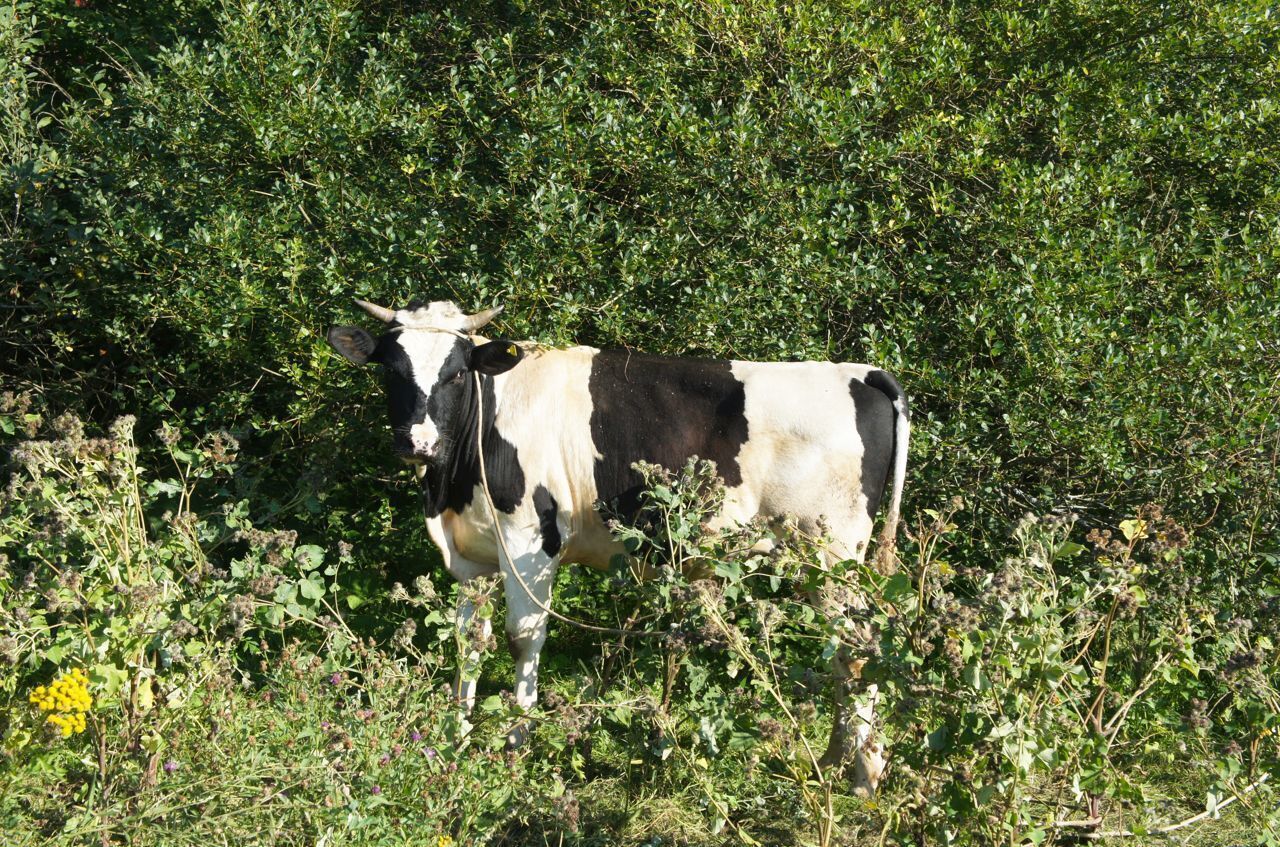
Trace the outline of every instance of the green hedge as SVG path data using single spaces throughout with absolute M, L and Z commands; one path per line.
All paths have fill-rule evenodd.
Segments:
M 1275 551 L 1278 365 L 1280 361 L 1280 125 L 1278 28 L 1268 4 L 1110 0 L 996 4 L 655 2 L 435 4 L 173 0 L 159 7 L 39 0 L 4 11 L 6 208 L 1 236 L 3 380 L 37 390 L 50 410 L 74 406 L 104 420 L 121 411 L 237 430 L 265 480 L 294 480 L 303 464 L 324 471 L 303 522 L 383 534 L 412 520 L 412 498 L 398 493 L 379 519 L 364 514 L 395 482 L 373 381 L 334 358 L 320 340 L 327 324 L 355 319 L 350 299 L 453 298 L 470 307 L 505 302 L 499 330 L 512 336 L 741 358 L 825 358 L 876 362 L 898 373 L 917 409 L 909 510 L 965 493 L 988 532 L 1004 533 L 1018 513 L 1067 507 L 1101 526 L 1152 500 L 1254 564 Z

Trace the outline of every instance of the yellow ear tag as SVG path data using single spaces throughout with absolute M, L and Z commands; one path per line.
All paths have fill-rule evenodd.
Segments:
M 512 344 L 508 346 L 508 354 L 513 357 L 517 356 L 518 352 L 516 345 Z

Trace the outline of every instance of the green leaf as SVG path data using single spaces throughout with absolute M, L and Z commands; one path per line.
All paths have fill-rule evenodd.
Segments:
M 1052 557 L 1054 561 L 1071 558 L 1083 552 L 1086 548 L 1080 544 L 1068 541 L 1060 545 Z
M 162 495 L 171 496 L 179 494 L 183 491 L 182 485 L 175 481 L 167 480 L 154 480 L 147 485 L 146 489 L 148 494 L 154 496 L 158 494 Z
M 1131 542 L 1137 538 L 1145 536 L 1147 526 L 1146 522 L 1140 519 L 1131 519 L 1120 522 L 1119 527 L 1125 538 Z
M 280 627 L 283 623 L 285 615 L 285 610 L 283 606 L 278 604 L 270 604 L 259 608 L 257 613 L 260 620 L 272 627 Z
M 140 740 L 142 748 L 147 752 L 153 754 L 158 752 L 165 747 L 164 736 L 157 732 L 151 732 L 142 735 Z
M 324 559 L 324 551 L 322 547 L 312 544 L 297 546 L 294 555 L 295 559 L 304 571 L 310 571 L 320 567 L 323 563 Z
M 1010 721 L 1005 721 L 995 727 L 989 732 L 987 737 L 993 740 L 1005 737 L 1016 731 L 1016 725 Z
M 915 591 L 912 581 L 905 573 L 895 573 L 886 582 L 883 589 L 884 599 L 896 604 L 906 597 L 914 595 Z
M 961 675 L 962 681 L 971 688 L 977 691 L 981 691 L 991 687 L 987 677 L 982 671 L 980 666 L 976 664 L 971 665 L 966 666 Z
M 324 595 L 324 585 L 321 577 L 317 574 L 311 574 L 309 577 L 299 580 L 298 585 L 299 591 L 304 598 L 308 600 L 315 601 L 321 599 Z
M 741 562 L 735 559 L 727 561 L 716 561 L 714 568 L 716 575 L 731 581 L 737 581 L 741 579 L 742 575 L 742 567 Z
M 1218 809 L 1224 798 L 1224 793 L 1211 789 L 1206 794 L 1205 810 L 1211 817 L 1216 819 L 1218 816 Z
M 91 667 L 88 674 L 96 690 L 106 697 L 114 697 L 128 681 L 128 673 L 124 669 L 108 663 L 100 663 Z

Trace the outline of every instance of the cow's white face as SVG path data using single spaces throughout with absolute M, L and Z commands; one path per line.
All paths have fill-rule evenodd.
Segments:
M 386 396 L 396 452 L 402 459 L 416 463 L 435 461 L 446 453 L 451 440 L 458 435 L 451 424 L 459 417 L 471 392 L 468 379 L 470 372 L 466 355 L 475 346 L 471 341 L 440 329 L 460 330 L 455 326 L 426 323 L 416 324 L 415 319 L 432 307 L 413 311 L 401 310 L 398 314 L 402 329 L 385 334 L 379 344 Z
M 391 324 L 389 330 L 376 340 L 357 327 L 335 327 L 328 332 L 328 341 L 337 352 L 355 363 L 377 362 L 382 367 L 395 453 L 407 463 L 433 465 L 448 461 L 461 437 L 474 437 L 475 414 L 474 372 L 491 375 L 507 370 L 521 359 L 519 348 L 507 341 L 479 344 L 467 334 L 489 320 L 498 310 L 469 316 L 451 302 L 435 302 L 428 305 L 381 311 L 378 315 Z

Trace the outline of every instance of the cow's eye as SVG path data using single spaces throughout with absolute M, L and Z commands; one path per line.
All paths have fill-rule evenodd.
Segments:
M 464 378 L 467 372 L 465 370 L 461 370 L 454 374 L 448 381 L 451 384 L 456 384 L 461 382 Z

